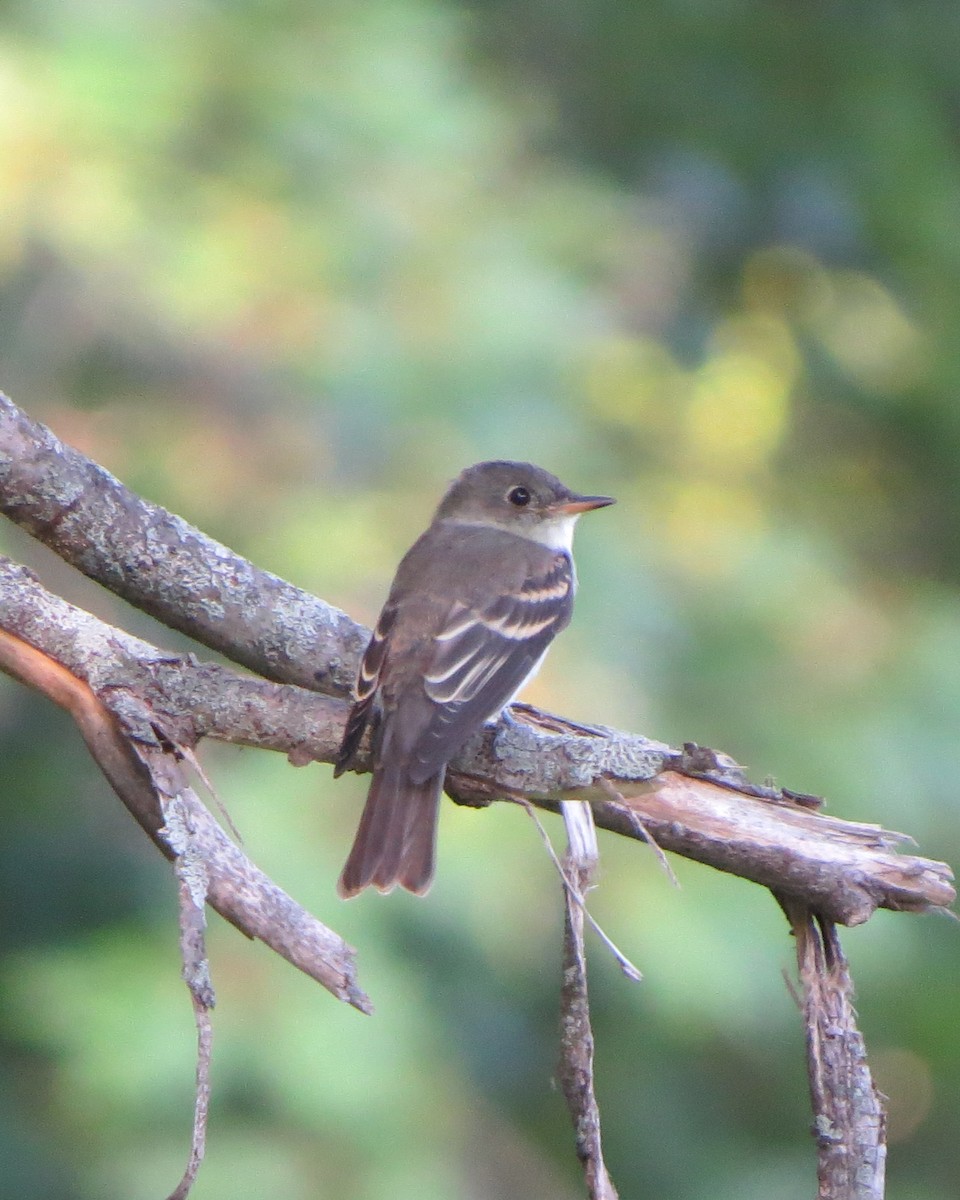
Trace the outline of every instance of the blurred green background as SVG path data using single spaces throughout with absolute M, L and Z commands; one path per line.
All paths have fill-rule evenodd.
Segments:
M 371 622 L 399 558 L 460 466 L 488 456 L 531 457 L 583 490 L 614 493 L 620 504 L 581 523 L 579 612 L 527 698 L 575 717 L 725 749 L 762 778 L 827 795 L 831 813 L 910 832 L 925 854 L 960 863 L 960 399 L 960 8 L 952 4 L 518 0 L 234 0 L 7 0 L 0 15 L 0 387 L 135 488 L 279 574 Z M 257 863 L 354 944 L 377 1014 L 365 1019 L 214 918 L 209 942 L 218 997 L 210 1141 L 197 1200 L 318 1197 L 566 1200 L 583 1194 L 566 1113 L 550 1081 L 555 1062 L 560 919 L 557 884 L 529 821 L 511 809 L 443 810 L 439 878 L 427 900 L 369 895 L 344 906 L 333 891 L 365 787 L 264 753 L 209 746 L 203 759 Z M 156 1200 L 175 1184 L 185 1157 L 191 1113 L 195 1031 L 179 971 L 172 876 L 99 779 L 67 720 L 39 698 L 0 678 L 0 1192 L 26 1200 Z M 634 987 L 591 945 L 599 1088 L 609 1165 L 623 1195 L 704 1200 L 807 1200 L 816 1192 L 800 1023 L 781 974 L 793 964 L 783 918 L 760 888 L 678 861 L 678 892 L 644 849 L 607 836 L 595 914 L 646 974 Z M 890 1197 L 955 1200 L 960 1170 L 960 933 L 949 920 L 882 914 L 845 936 L 871 1059 L 891 1107 Z M 4 527 L 0 549 L 30 562 L 50 587 L 167 647 L 187 646 Z

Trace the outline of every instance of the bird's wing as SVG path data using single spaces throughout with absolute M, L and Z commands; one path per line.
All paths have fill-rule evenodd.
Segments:
M 389 601 L 384 607 L 362 658 L 355 687 L 355 699 L 347 721 L 335 764 L 334 777 L 341 775 L 349 766 L 358 748 L 372 714 L 381 672 L 385 659 L 389 636 L 397 615 L 397 606 Z
M 460 603 L 453 606 L 433 641 L 423 674 L 423 687 L 429 702 L 429 716 L 418 731 L 408 771 L 413 782 L 425 781 L 440 770 L 479 726 L 509 702 L 538 665 L 553 637 L 569 623 L 576 581 L 570 558 L 562 552 L 553 556 L 544 570 L 526 578 L 521 585 L 479 607 Z

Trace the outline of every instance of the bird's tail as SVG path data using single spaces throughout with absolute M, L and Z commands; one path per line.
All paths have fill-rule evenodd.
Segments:
M 431 884 L 434 872 L 437 818 L 444 774 L 443 770 L 423 782 L 412 782 L 404 768 L 385 763 L 376 767 L 354 842 L 338 883 L 338 893 L 345 898 L 352 897 L 371 884 L 382 892 L 390 892 L 397 884 L 414 893 L 423 895 Z

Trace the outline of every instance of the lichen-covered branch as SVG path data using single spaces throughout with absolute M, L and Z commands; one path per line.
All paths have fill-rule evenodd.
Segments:
M 42 693 L 70 713 L 95 761 L 120 799 L 166 857 L 174 860 L 181 850 L 165 821 L 163 799 L 176 796 L 196 859 L 203 862 L 205 898 L 215 910 L 249 936 L 259 939 L 340 998 L 363 1011 L 370 1011 L 369 1001 L 357 984 L 353 948 L 294 901 L 246 857 L 225 835 L 184 778 L 179 746 L 164 729 L 164 715 L 130 693 L 123 708 L 127 716 L 138 709 L 136 719 L 127 725 L 79 674 L 11 631 L 0 628 L 0 669 Z
M 660 847 L 790 894 L 840 924 L 864 922 L 877 907 L 917 911 L 950 905 L 955 897 L 947 865 L 895 851 L 904 835 L 830 817 L 778 790 L 753 786 L 722 756 L 689 747 L 680 751 L 642 737 L 601 727 L 585 727 L 525 706 L 515 706 L 517 720 L 482 730 L 452 763 L 446 790 L 461 803 L 484 804 L 496 798 L 526 797 L 543 808 L 555 810 L 562 799 L 590 800 L 598 827 L 643 841 L 648 833 Z M 158 721 L 176 744 L 193 747 L 204 736 L 287 752 L 297 761 L 334 761 L 346 713 L 345 701 L 249 676 L 224 666 L 166 652 L 106 624 L 45 590 L 27 569 L 0 556 L 0 626 L 39 649 L 81 679 L 130 731 L 149 742 Z
M 368 632 L 343 614 L 247 562 L 156 505 L 148 504 L 0 395 L 0 509 L 85 572 L 156 616 L 264 676 L 252 679 L 226 667 L 168 653 L 104 624 L 45 591 L 28 570 L 0 560 L 0 625 L 73 672 L 132 734 L 151 738 L 150 722 L 160 718 L 172 742 L 192 747 L 204 735 L 282 750 L 299 760 L 332 761 L 342 728 L 345 692 Z M 692 745 L 679 750 L 635 734 L 579 724 L 517 705 L 517 720 L 482 729 L 451 764 L 446 790 L 462 804 L 483 804 L 495 799 L 525 797 L 548 809 L 575 798 L 591 802 L 598 827 L 641 840 L 649 833 L 660 847 L 776 889 L 840 924 L 862 923 L 878 907 L 914 911 L 950 905 L 955 897 L 947 865 L 896 851 L 904 835 L 824 816 L 813 798 L 753 784 L 730 758 Z
M 455 761 L 446 786 L 449 793 L 467 804 L 498 796 L 522 796 L 543 807 L 556 809 L 560 799 L 590 800 L 598 827 L 644 841 L 648 833 L 659 847 L 792 895 L 838 924 L 853 925 L 866 921 L 877 908 L 920 912 L 954 903 L 951 868 L 940 862 L 898 853 L 895 847 L 911 839 L 878 826 L 845 821 L 821 813 L 806 796 L 796 800 L 785 790 L 754 786 L 722 756 L 695 746 L 676 750 L 645 738 L 601 727 L 580 726 L 526 706 L 515 706 L 514 713 L 524 719 L 480 732 Z
M 137 496 L 100 466 L 59 440 L 51 430 L 34 421 L 0 392 L 0 511 L 83 573 L 166 624 L 265 677 L 339 695 L 348 693 L 368 633 L 342 612 L 252 564 L 170 512 Z

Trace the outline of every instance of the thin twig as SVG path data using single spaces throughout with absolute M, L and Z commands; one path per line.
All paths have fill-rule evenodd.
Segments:
M 188 762 L 199 778 L 221 816 L 230 834 L 238 845 L 243 846 L 243 838 L 229 811 L 207 775 L 195 752 L 190 747 L 181 745 L 180 749 L 186 762 Z
M 185 1200 L 195 1181 L 204 1157 L 210 1096 L 210 1070 L 212 1047 L 212 1023 L 210 1015 L 215 1000 L 205 942 L 207 875 L 201 847 L 197 845 L 190 819 L 190 810 L 179 794 L 163 802 L 164 826 L 168 842 L 175 850 L 175 867 L 177 875 L 182 974 L 190 993 L 198 1039 L 193 1130 L 189 1157 L 184 1174 L 168 1200 Z
M 650 846 L 662 869 L 670 881 L 679 890 L 681 885 L 664 852 L 656 840 L 646 827 L 635 810 L 628 808 L 630 819 L 640 838 Z M 602 777 L 598 781 L 602 790 L 617 804 L 627 806 L 625 798 L 609 779 Z
M 210 1094 L 210 1078 L 209 1073 L 212 1044 L 212 1024 L 209 1010 L 191 993 L 198 1036 L 198 1048 L 194 1123 L 190 1157 L 183 1177 L 167 1200 L 185 1200 L 195 1181 L 205 1154 L 206 1131 Z
M 517 802 L 524 808 L 534 824 L 556 869 L 566 891 L 573 903 L 581 909 L 588 923 L 611 953 L 626 976 L 637 983 L 643 980 L 641 973 L 605 932 L 589 911 L 582 893 L 578 886 L 570 879 L 555 851 L 547 832 L 531 804 L 525 798 L 518 798 Z
M 583 1167 L 589 1200 L 617 1200 L 618 1194 L 610 1178 L 602 1155 L 601 1124 L 594 1082 L 594 1042 L 590 1019 L 585 948 L 583 935 L 586 910 L 582 901 L 582 892 L 589 879 L 589 868 L 578 868 L 569 856 L 563 872 L 564 925 L 563 976 L 561 990 L 561 1024 L 559 1081 L 574 1125 L 576 1153 Z

